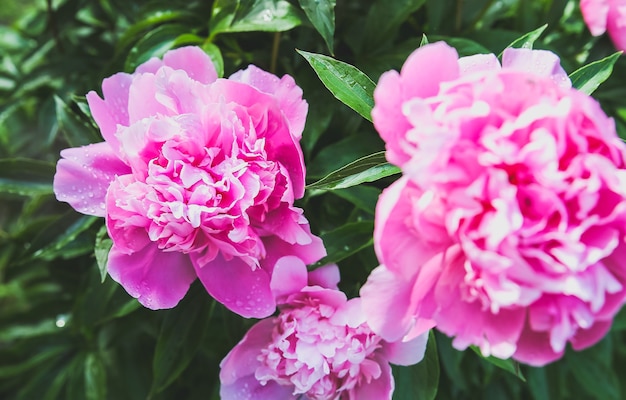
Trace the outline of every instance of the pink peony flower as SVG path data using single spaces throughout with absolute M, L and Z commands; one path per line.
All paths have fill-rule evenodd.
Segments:
M 456 51 L 442 42 L 418 48 L 407 60 L 400 74 L 392 70 L 382 76 L 375 92 L 374 124 L 386 142 L 388 159 L 402 167 L 404 175 L 381 195 L 376 211 L 375 248 L 382 265 L 375 269 L 360 292 L 369 326 L 386 340 L 409 339 L 433 326 L 454 338 L 453 345 L 460 350 L 476 344 L 484 355 L 515 359 L 533 365 L 543 365 L 560 357 L 569 341 L 576 350 L 588 347 L 603 337 L 626 296 L 626 146 L 616 135 L 614 122 L 603 113 L 597 101 L 571 88 L 555 54 L 544 51 L 506 49 L 501 68 L 492 54 L 458 58 Z
M 221 384 L 220 395 L 223 400 L 240 400 L 247 399 L 264 400 L 299 399 L 318 400 L 335 399 L 374 400 L 391 399 L 394 388 L 394 383 L 389 364 L 410 365 L 419 362 L 424 355 L 428 333 L 406 342 L 387 342 L 371 331 L 366 322 L 359 298 L 349 300 L 336 286 L 339 279 L 337 266 L 328 266 L 316 270 L 307 278 L 305 265 L 296 257 L 286 257 L 276 266 L 273 282 L 281 280 L 285 288 L 290 286 L 292 290 L 285 290 L 279 298 L 280 315 L 257 322 L 222 361 L 220 376 Z
M 597 36 L 601 35 L 607 31 L 616 48 L 619 50 L 626 51 L 626 0 L 580 0 L 580 7 L 583 18 L 592 35 Z
M 86 95 L 90 108 L 106 142 L 62 150 L 54 181 L 54 189 L 58 199 L 67 202 L 81 213 L 106 217 L 108 232 L 114 243 L 108 261 L 108 274 L 146 307 L 154 309 L 174 307 L 185 294 L 197 276 L 212 296 L 236 313 L 246 317 L 266 317 L 275 311 L 275 301 L 270 285 L 274 265 L 282 256 L 295 255 L 308 264 L 326 255 L 321 240 L 311 234 L 307 221 L 293 202 L 304 194 L 304 164 L 299 142 L 308 108 L 291 76 L 280 78 L 252 66 L 225 79 L 218 79 L 210 58 L 198 47 L 186 47 L 167 52 L 162 60 L 154 58 L 139 66 L 133 74 L 118 73 L 103 81 L 104 101 L 94 91 Z

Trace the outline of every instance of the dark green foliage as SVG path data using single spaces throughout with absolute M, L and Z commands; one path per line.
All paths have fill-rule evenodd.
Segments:
M 445 40 L 462 55 L 491 52 L 499 55 L 507 45 L 552 49 L 560 56 L 575 85 L 598 98 L 606 112 L 615 118 L 621 136 L 626 136 L 626 58 L 617 56 L 607 36 L 592 38 L 583 24 L 576 0 L 507 1 L 307 0 L 66 0 L 27 2 L 3 0 L 0 22 L 0 399 L 218 399 L 220 361 L 255 321 L 242 319 L 210 299 L 198 281 L 176 309 L 156 311 L 144 309 L 111 279 L 105 279 L 106 254 L 111 244 L 101 219 L 79 215 L 66 204 L 57 202 L 52 191 L 52 179 L 61 148 L 102 141 L 83 97 L 90 90 L 100 91 L 102 79 L 120 71 L 131 72 L 137 65 L 172 48 L 191 44 L 201 46 L 215 62 L 221 77 L 253 63 L 276 74 L 293 74 L 310 106 L 302 143 L 308 170 L 308 194 L 300 202 L 314 230 L 328 246 L 328 262 L 338 262 L 342 275 L 341 288 L 353 297 L 377 263 L 371 238 L 377 195 L 395 179 L 398 171 L 380 156 L 385 147 L 369 121 L 375 83 L 383 71 L 400 68 L 407 56 L 424 41 Z M 483 358 L 472 350 L 456 351 L 446 336 L 432 333 L 424 362 L 412 367 L 394 367 L 397 383 L 394 399 L 550 399 L 581 398 L 620 399 L 626 394 L 625 380 L 620 379 L 626 367 L 626 314 L 622 310 L 610 334 L 596 346 L 579 353 L 568 351 L 563 359 L 542 369 Z

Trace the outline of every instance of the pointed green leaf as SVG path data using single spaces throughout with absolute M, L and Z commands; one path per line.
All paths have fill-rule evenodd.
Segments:
M 125 71 L 133 71 L 141 64 L 153 57 L 161 57 L 169 50 L 173 48 L 179 36 L 188 32 L 188 27 L 181 24 L 166 24 L 153 29 L 140 39 L 131 49 L 126 60 L 125 67 Z
M 512 374 L 517 377 L 521 380 L 525 382 L 526 380 L 522 373 L 520 368 L 520 364 L 516 361 L 512 359 L 507 359 L 505 360 L 491 356 L 487 357 L 483 356 L 479 348 L 475 346 L 469 346 L 479 357 L 492 364 Z
M 598 61 L 593 62 L 582 67 L 570 74 L 570 78 L 572 82 L 572 86 L 582 92 L 591 95 L 597 88 L 603 82 L 610 77 L 614 65 L 622 53 L 623 52 L 617 52 Z
M 440 374 L 440 368 L 436 342 L 433 331 L 430 331 L 426 351 L 423 360 L 416 364 L 411 366 L 400 366 L 392 365 L 393 375 L 396 387 L 394 393 L 393 398 L 398 400 L 411 399 L 431 400 L 435 398 L 437 394 Z
M 509 48 L 521 48 L 532 49 L 534 43 L 541 35 L 544 32 L 548 25 L 546 24 L 526 34 L 515 40 L 506 47 Z M 501 57 L 502 53 L 500 53 L 499 58 Z
M 336 4 L 336 0 L 299 0 L 300 5 L 313 25 L 323 38 L 331 54 L 333 54 L 333 39 L 335 28 L 335 15 L 334 11 Z
M 309 63 L 324 84 L 336 98 L 354 110 L 369 121 L 372 121 L 371 116 L 371 111 L 374 104 L 373 97 L 373 93 L 375 86 L 374 82 L 366 75 L 355 67 L 351 65 L 323 55 L 297 50 Z
M 106 370 L 99 356 L 93 353 L 89 353 L 85 359 L 84 371 L 85 387 L 85 398 L 88 400 L 106 400 Z
M 373 221 L 359 221 L 361 222 L 349 223 L 329 232 L 325 232 L 320 235 L 323 241 L 327 251 L 327 256 L 312 265 L 312 269 L 328 264 L 338 262 L 363 249 L 373 244 L 373 239 L 372 235 L 373 229 Z
M 70 146 L 75 147 L 86 145 L 102 141 L 102 138 L 100 134 L 93 125 L 86 121 L 88 120 L 71 109 L 62 99 L 55 95 L 54 98 L 56 106 L 56 116 L 59 126 L 59 127 Z
M 287 1 L 283 0 L 217 0 L 214 4 L 210 24 L 210 33 L 212 37 L 219 33 L 232 32 L 241 32 L 260 31 L 279 32 L 289 30 L 301 24 L 302 20 L 297 9 Z
M 399 168 L 387 162 L 385 158 L 385 152 L 379 152 L 361 158 L 350 163 L 332 172 L 318 181 L 307 186 L 307 189 L 313 191 L 324 191 L 342 189 L 358 185 L 362 183 L 375 181 L 401 172 Z
M 109 252 L 112 247 L 113 243 L 108 235 L 106 226 L 103 225 L 100 229 L 96 237 L 95 245 L 94 250 L 95 256 L 100 273 L 101 279 L 101 283 L 105 281 L 107 273 L 107 265 Z
M 42 161 L 29 159 L 17 158 L 15 159 L 0 159 L 0 193 L 11 194 L 23 196 L 33 196 L 49 194 L 53 193 L 52 183 L 55 170 L 55 164 Z
M 425 33 L 424 35 L 423 33 L 419 47 L 421 47 L 427 44 L 429 44 L 429 41 Z
M 176 308 L 168 311 L 161 328 L 154 355 L 152 367 L 153 371 L 152 393 L 158 393 L 170 385 L 188 366 L 195 354 L 203 339 L 208 322 L 211 318 L 215 303 L 208 301 L 205 290 L 195 290 L 193 287 Z
M 202 49 L 208 54 L 212 61 L 217 73 L 217 77 L 223 77 L 224 73 L 224 63 L 222 55 L 220 49 L 214 44 L 210 42 L 206 42 L 202 45 Z

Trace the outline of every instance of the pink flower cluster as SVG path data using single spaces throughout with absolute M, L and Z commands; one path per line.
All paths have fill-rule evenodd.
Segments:
M 460 350 L 470 345 L 479 346 L 483 354 L 515 359 L 533 365 L 542 365 L 561 357 L 568 342 L 577 350 L 593 345 L 605 334 L 626 297 L 626 146 L 616 135 L 614 122 L 604 114 L 596 100 L 572 88 L 554 53 L 524 49 L 506 49 L 501 67 L 494 54 L 459 58 L 455 50 L 441 42 L 419 48 L 406 61 L 400 73 L 393 71 L 383 74 L 375 91 L 374 123 L 386 143 L 388 160 L 400 166 L 404 175 L 381 195 L 376 211 L 375 246 L 381 265 L 373 272 L 361 292 L 368 325 L 386 340 L 411 339 L 433 326 L 454 338 L 453 345 Z
M 294 200 L 303 196 L 305 167 L 299 144 L 308 108 L 301 91 L 290 76 L 278 77 L 252 66 L 225 79 L 218 79 L 211 59 L 198 47 L 186 47 L 167 52 L 162 60 L 154 58 L 139 66 L 133 74 L 119 73 L 103 81 L 104 100 L 92 91 L 86 96 L 94 118 L 106 142 L 62 151 L 54 181 L 54 189 L 58 199 L 67 202 L 81 213 L 105 217 L 109 235 L 114 243 L 108 258 L 108 273 L 145 306 L 154 309 L 174 307 L 186 293 L 192 281 L 198 277 L 211 295 L 235 312 L 246 317 L 265 317 L 274 312 L 276 305 L 270 282 L 275 264 L 284 256 L 295 256 L 305 263 L 313 262 L 326 255 L 321 240 L 312 235 L 301 210 L 293 206 Z
M 298 399 L 321 400 L 337 399 L 366 400 L 391 399 L 395 387 L 389 364 L 409 365 L 419 362 L 424 356 L 427 338 L 427 333 L 406 342 L 387 342 L 373 332 L 367 325 L 359 298 L 347 300 L 345 294 L 336 288 L 340 276 L 336 266 L 328 266 L 314 271 L 307 276 L 305 265 L 295 257 L 285 257 L 285 261 L 277 264 L 272 282 L 282 281 L 283 290 L 278 294 L 279 316 L 260 321 L 251 328 L 242 340 L 222 361 L 220 376 L 221 384 L 220 396 L 225 400 L 259 399 L 278 400 Z
M 626 0 L 580 0 L 580 7 L 583 18 L 592 35 L 597 36 L 601 35 L 607 31 L 616 48 L 619 50 L 626 51 Z

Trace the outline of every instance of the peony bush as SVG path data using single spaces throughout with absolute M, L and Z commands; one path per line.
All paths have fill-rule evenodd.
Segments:
M 620 371 L 626 368 L 626 263 L 626 101 L 623 4 L 619 1 L 489 1 L 318 0 L 102 1 L 64 0 L 41 2 L 5 0 L 0 15 L 0 399 L 286 399 L 300 400 L 423 399 L 622 399 L 626 390 Z

